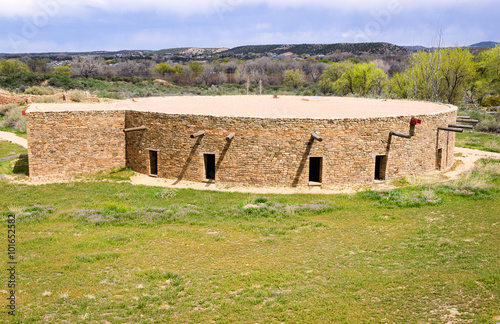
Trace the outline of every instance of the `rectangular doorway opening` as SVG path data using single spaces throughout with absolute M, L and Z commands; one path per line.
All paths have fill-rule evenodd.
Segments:
M 385 180 L 386 176 L 387 160 L 388 159 L 387 155 L 378 155 L 377 157 L 376 155 L 375 168 L 375 180 Z
M 205 172 L 205 179 L 208 180 L 215 180 L 215 154 L 204 154 Z
M 309 182 L 316 183 L 322 183 L 322 162 L 323 158 L 321 157 L 310 157 L 309 164 Z
M 441 170 L 442 168 L 442 160 L 443 150 L 441 147 L 439 150 L 438 148 L 436 159 L 436 166 L 437 170 Z
M 158 174 L 158 152 L 155 150 L 149 150 L 150 168 L 150 175 L 155 176 L 159 175 Z

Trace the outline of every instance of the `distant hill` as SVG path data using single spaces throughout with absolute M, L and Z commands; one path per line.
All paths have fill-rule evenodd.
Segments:
M 178 48 L 164 49 L 154 52 L 154 54 L 159 55 L 165 55 L 169 54 L 178 55 L 191 55 L 195 56 L 204 55 L 212 55 L 229 50 L 225 47 L 209 48 L 183 47 L 185 48 Z
M 475 48 L 486 47 L 493 48 L 500 44 L 500 43 L 491 41 L 486 41 L 488 42 L 482 42 L 474 44 L 469 46 L 471 48 Z
M 263 55 L 268 54 L 272 54 L 279 55 L 289 53 L 299 55 L 307 54 L 312 55 L 328 55 L 337 52 L 350 53 L 356 55 L 368 54 L 391 55 L 408 54 L 408 50 L 402 47 L 388 43 L 338 43 L 336 44 L 307 44 L 285 45 L 281 44 L 277 45 L 252 45 L 236 47 L 220 53 L 220 55 L 245 55 L 250 53 Z
M 500 45 L 500 43 L 491 41 L 485 41 L 487 42 L 482 42 L 467 46 L 464 47 L 467 48 L 477 48 L 486 47 L 493 48 L 498 45 Z M 430 49 L 434 49 L 435 48 L 431 48 L 417 45 L 418 46 L 401 46 L 411 51 L 426 50 Z M 454 46 L 450 48 L 453 48 L 457 46 Z
M 415 51 L 428 49 L 427 47 L 416 45 L 418 46 L 401 46 L 411 51 Z

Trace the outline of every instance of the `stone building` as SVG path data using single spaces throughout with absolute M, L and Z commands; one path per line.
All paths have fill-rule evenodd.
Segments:
M 444 170 L 452 166 L 454 160 L 455 128 L 447 128 L 456 122 L 457 107 L 425 102 L 326 97 L 320 98 L 249 96 L 225 96 L 221 97 L 174 97 L 137 99 L 95 104 L 34 104 L 27 110 L 28 146 L 31 177 L 93 172 L 110 168 L 127 166 L 137 172 L 157 177 L 189 181 L 261 186 L 329 186 L 357 183 L 370 183 L 374 181 L 421 174 L 436 169 Z

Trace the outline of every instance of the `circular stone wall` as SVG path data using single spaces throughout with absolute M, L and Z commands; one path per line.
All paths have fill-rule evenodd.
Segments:
M 456 108 L 448 106 L 414 102 L 395 101 L 389 102 L 376 100 L 332 98 L 325 101 L 309 102 L 293 97 L 275 99 L 267 98 L 268 103 L 254 102 L 253 109 L 247 106 L 253 103 L 244 97 L 239 98 L 245 108 L 245 116 L 227 116 L 231 111 L 240 115 L 242 107 L 237 107 L 238 97 L 233 97 L 224 103 L 224 98 L 214 99 L 221 105 L 200 115 L 203 106 L 196 106 L 204 99 L 197 97 L 195 105 L 187 105 L 186 110 L 192 114 L 174 114 L 172 108 L 154 112 L 141 110 L 127 111 L 126 124 L 128 128 L 145 126 L 147 131 L 127 133 L 127 155 L 128 167 L 145 174 L 151 173 L 151 154 L 156 154 L 157 177 L 194 181 L 214 181 L 220 183 L 262 186 L 297 186 L 322 185 L 326 187 L 351 183 L 369 183 L 376 179 L 391 179 L 407 175 L 420 174 L 431 170 L 448 168 L 453 162 L 454 133 L 438 131 L 438 127 L 453 124 L 456 119 Z M 409 139 L 391 135 L 391 131 L 412 135 Z M 409 124 L 412 118 L 421 119 L 421 125 L 413 126 Z M 193 138 L 189 136 L 199 132 L 205 132 L 202 136 Z M 234 137 L 230 140 L 226 137 L 232 133 Z M 397 115 L 398 110 L 406 114 Z
M 214 181 L 218 183 L 261 186 L 332 186 L 357 183 L 370 183 L 377 179 L 392 179 L 408 175 L 415 175 L 437 169 L 448 169 L 453 163 L 454 133 L 437 129 L 456 122 L 456 107 L 422 102 L 344 98 L 317 98 L 250 96 L 229 97 L 174 97 L 128 100 L 108 104 L 38 105 L 30 108 L 27 115 L 30 130 L 39 127 L 45 132 L 28 131 L 30 165 L 34 162 L 36 172 L 59 157 L 49 146 L 66 147 L 65 153 L 73 157 L 60 164 L 59 172 L 64 173 L 64 168 L 78 169 L 78 163 L 85 163 L 86 171 L 94 159 L 109 151 L 116 151 L 117 144 L 107 147 L 106 138 L 110 136 L 119 141 L 123 139 L 125 150 L 116 152 L 116 159 L 108 159 L 112 165 L 123 163 L 137 172 L 172 179 L 195 181 Z M 88 136 L 97 137 L 100 154 L 79 144 L 89 142 Z M 85 132 L 86 139 L 78 139 L 78 127 L 85 129 L 94 127 L 92 132 Z M 70 118 L 71 124 L 57 125 L 57 133 L 51 133 L 50 126 Z M 420 120 L 421 125 L 411 125 L 412 118 Z M 106 116 L 114 118 L 111 129 Z M 108 125 L 105 131 L 94 125 Z M 37 147 L 36 143 L 44 143 L 44 147 Z M 50 137 L 50 141 L 40 139 Z M 404 135 L 410 138 L 395 136 Z

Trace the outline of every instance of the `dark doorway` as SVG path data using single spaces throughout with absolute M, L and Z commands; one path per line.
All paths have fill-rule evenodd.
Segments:
M 205 170 L 205 179 L 208 180 L 215 180 L 215 154 L 204 154 Z
M 158 173 L 158 163 L 157 154 L 158 152 L 153 150 L 149 150 L 150 166 L 150 175 L 155 175 L 155 177 Z
M 320 183 L 322 182 L 322 157 L 310 157 L 309 170 L 309 182 L 313 182 Z
M 438 149 L 437 153 L 436 162 L 436 166 L 437 170 L 441 170 L 442 168 L 442 153 L 443 151 L 441 147 L 440 149 Z
M 387 160 L 387 155 L 378 155 L 380 156 L 376 156 L 375 171 L 375 180 L 385 180 L 386 176 Z

